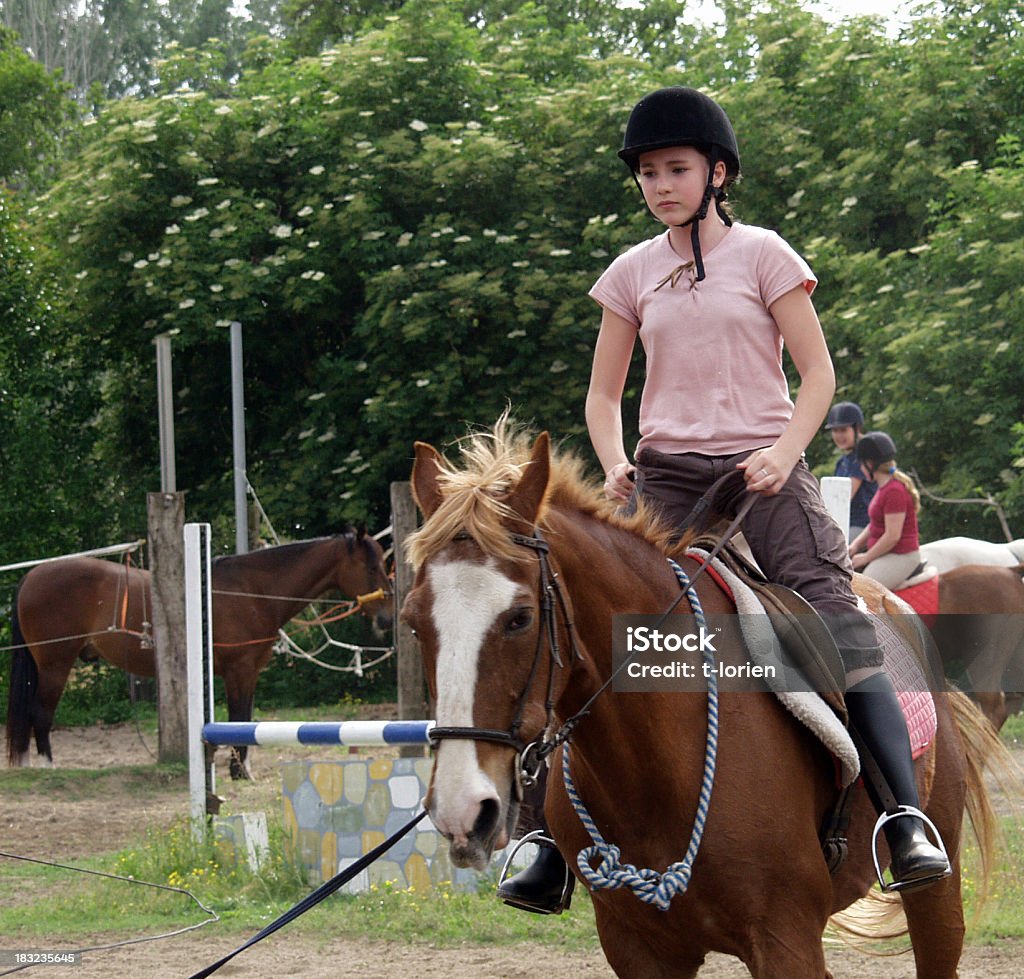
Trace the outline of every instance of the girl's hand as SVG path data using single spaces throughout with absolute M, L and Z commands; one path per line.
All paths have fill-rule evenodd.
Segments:
M 621 503 L 628 502 L 633 492 L 633 476 L 636 467 L 628 463 L 619 463 L 609 469 L 606 475 L 604 490 L 606 497 L 612 501 Z
M 871 562 L 867 559 L 866 552 L 859 552 L 851 557 L 853 567 L 856 572 L 862 570 Z
M 787 463 L 775 450 L 775 446 L 767 449 L 755 451 L 742 462 L 737 464 L 737 468 L 744 472 L 744 477 L 748 490 L 767 496 L 777 495 L 785 484 L 795 465 L 795 461 Z

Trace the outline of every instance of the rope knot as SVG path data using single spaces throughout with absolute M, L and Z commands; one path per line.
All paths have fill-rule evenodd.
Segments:
M 690 866 L 680 863 L 674 864 L 663 874 L 650 869 L 639 869 L 631 864 L 621 863 L 621 852 L 615 844 L 594 845 L 579 852 L 577 859 L 579 869 L 591 888 L 596 890 L 628 888 L 642 901 L 664 911 L 668 910 L 673 898 L 687 889 L 691 874 Z M 602 860 L 596 869 L 590 864 L 596 857 Z

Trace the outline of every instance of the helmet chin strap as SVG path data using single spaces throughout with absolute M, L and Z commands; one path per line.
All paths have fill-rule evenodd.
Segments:
M 724 210 L 723 203 L 726 198 L 725 190 L 714 186 L 714 174 L 718 156 L 717 147 L 713 146 L 711 151 L 709 173 L 700 208 L 689 220 L 675 226 L 680 228 L 691 227 L 690 235 L 696 273 L 696 283 L 705 279 L 705 272 L 700 245 L 699 234 L 699 225 L 707 216 L 711 200 L 715 200 L 716 212 L 727 226 L 732 226 L 732 220 Z

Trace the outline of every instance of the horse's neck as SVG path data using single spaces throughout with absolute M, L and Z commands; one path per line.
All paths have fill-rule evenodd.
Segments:
M 247 566 L 244 559 L 236 565 L 233 577 L 240 583 L 244 583 L 242 590 L 287 600 L 273 604 L 282 623 L 295 615 L 313 599 L 335 586 L 336 572 L 338 564 L 338 547 L 342 546 L 339 539 L 324 538 L 288 546 L 287 558 L 279 558 L 276 562 L 265 560 L 269 555 L 254 553 L 252 563 Z
M 625 614 L 658 614 L 678 593 L 675 576 L 665 555 L 654 545 L 629 530 L 607 523 L 595 517 L 578 516 L 564 517 L 553 516 L 549 539 L 558 571 L 563 578 L 576 614 L 578 628 L 592 643 L 601 639 L 610 652 L 612 616 Z
M 342 545 L 340 538 L 326 538 L 295 545 L 297 553 L 276 572 L 274 587 L 286 589 L 277 593 L 302 598 L 315 598 L 336 585 L 339 556 L 338 550 Z
M 610 676 L 612 668 L 612 639 L 614 616 L 631 614 L 660 614 L 678 595 L 678 583 L 665 555 L 654 545 L 627 530 L 591 517 L 572 516 L 562 519 L 552 514 L 552 531 L 548 536 L 556 569 L 569 603 L 575 632 L 580 644 L 584 660 L 573 665 L 576 675 L 567 699 L 570 705 L 588 696 Z M 601 704 L 605 704 L 608 695 L 602 695 Z

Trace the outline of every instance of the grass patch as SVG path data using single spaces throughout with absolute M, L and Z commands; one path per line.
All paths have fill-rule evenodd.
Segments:
M 1019 747 L 1024 745 L 1024 713 L 1018 713 L 1009 717 L 1004 724 L 1000 732 L 1003 740 L 1009 747 Z
M 975 842 L 969 832 L 965 836 L 962 866 L 962 887 L 969 940 L 977 942 L 990 942 L 1007 938 L 1024 939 L 1024 915 L 1020 912 L 1024 905 L 1024 830 L 1016 817 L 1006 817 L 1001 820 L 1002 840 L 997 856 L 996 872 L 989 881 L 987 897 L 983 905 L 979 906 L 979 861 Z
M 361 895 L 336 895 L 289 927 L 314 939 L 319 934 L 337 934 L 352 939 L 379 939 L 443 947 L 466 945 L 495 946 L 526 942 L 577 950 L 598 948 L 592 905 L 585 889 L 577 887 L 571 912 L 563 916 L 543 918 L 509 909 L 496 899 L 492 880 L 481 878 L 479 893 L 459 893 L 443 886 L 424 893 L 382 884 Z M 243 937 L 266 925 L 313 889 L 292 855 L 279 820 L 270 819 L 270 856 L 259 874 L 252 873 L 210 837 L 195 841 L 186 821 L 147 836 L 138 844 L 114 854 L 72 862 L 82 867 L 187 890 L 222 918 L 218 928 Z M 185 895 L 18 861 L 0 862 L 6 893 L 25 895 L 19 907 L 0 907 L 0 934 L 30 945 L 59 936 L 64 944 L 75 945 L 75 936 L 105 934 L 151 934 L 195 924 L 207 915 Z M 966 835 L 964 893 L 971 944 L 1024 939 L 1024 827 L 1016 816 L 1005 816 L 999 875 L 991 882 L 987 903 L 977 916 L 977 855 Z M 104 770 L 0 769 L 0 795 L 29 792 L 73 799 L 115 797 L 114 789 L 156 793 L 185 783 L 186 769 L 181 765 L 146 765 Z M 344 702 L 314 709 L 279 709 L 272 713 L 279 718 L 341 718 L 358 715 L 360 702 Z M 1009 745 L 1024 743 L 1024 716 L 1008 720 L 1002 736 Z
M 453 947 L 465 944 L 488 946 L 507 945 L 526 941 L 576 950 L 595 950 L 599 947 L 591 902 L 585 890 L 577 886 L 570 911 L 560 916 L 539 917 L 510 908 L 495 898 L 493 880 L 483 879 L 477 893 L 456 893 L 442 885 L 428 892 L 397 888 L 393 885 L 374 886 L 365 894 L 339 896 L 326 907 L 324 914 L 328 919 L 331 932 L 351 938 L 375 938 L 385 934 L 392 940 L 408 943 L 427 943 L 437 947 Z
M 378 938 L 385 933 L 393 941 L 448 947 L 466 944 L 503 945 L 528 941 L 576 949 L 598 947 L 590 900 L 578 887 L 571 914 L 543 919 L 508 908 L 494 897 L 494 881 L 483 877 L 479 893 L 458 893 L 443 885 L 425 893 L 386 884 L 359 895 L 336 895 L 291 927 L 309 933 L 329 931 L 352 938 Z M 143 843 L 115 854 L 75 862 L 76 866 L 188 891 L 222 918 L 219 927 L 238 932 L 254 931 L 287 910 L 312 890 L 302 868 L 292 860 L 290 842 L 277 821 L 270 824 L 270 851 L 259 872 L 254 873 L 210 834 L 197 841 L 185 819 L 165 831 L 149 833 Z M 17 907 L 0 907 L 0 934 L 28 943 L 60 935 L 63 944 L 74 945 L 76 935 L 152 933 L 199 923 L 207 914 L 186 894 L 29 863 L 3 864 L 4 878 L 31 896 Z
M 122 793 L 126 788 L 134 795 L 162 793 L 173 787 L 184 786 L 187 781 L 187 767 L 183 762 L 155 765 L 120 766 L 112 769 L 40 769 L 23 768 L 0 770 L 0 794 L 32 792 L 70 801 L 109 796 L 113 788 Z

